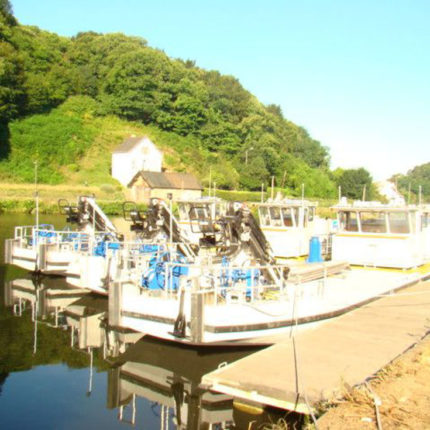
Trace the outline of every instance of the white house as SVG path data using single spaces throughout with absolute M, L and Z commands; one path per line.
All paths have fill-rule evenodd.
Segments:
M 132 136 L 127 139 L 112 152 L 112 177 L 118 180 L 123 186 L 127 186 L 139 171 L 144 171 L 161 172 L 163 155 L 156 147 L 149 138 L 145 136 L 137 137 Z

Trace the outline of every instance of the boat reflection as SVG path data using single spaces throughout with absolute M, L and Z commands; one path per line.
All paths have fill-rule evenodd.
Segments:
M 116 364 L 109 372 L 108 387 L 108 408 L 118 408 L 118 419 L 136 425 L 137 404 L 136 399 L 141 396 L 152 402 L 159 412 L 160 429 L 166 429 L 173 424 L 178 429 L 206 429 L 215 428 L 220 429 L 231 428 L 234 424 L 232 398 L 225 395 L 209 391 L 201 385 L 202 376 L 222 364 L 240 359 L 256 350 L 256 348 L 244 348 L 234 351 L 230 349 L 211 348 L 197 349 L 163 342 L 154 338 L 145 337 L 132 346 L 123 354 L 118 357 Z
M 58 326 L 60 313 L 75 301 L 89 293 L 89 291 L 71 287 L 67 284 L 55 278 L 47 278 L 33 277 L 29 276 L 28 278 L 16 279 L 5 283 L 5 306 L 11 307 L 15 316 L 21 316 L 28 306 L 31 306 L 32 320 L 39 319 L 46 321 L 53 319 L 53 325 Z
M 15 316 L 28 318 L 34 325 L 33 357 L 37 357 L 38 331 L 46 339 L 46 330 L 42 331 L 42 326 L 49 326 L 49 330 L 66 335 L 65 341 L 74 352 L 80 356 L 79 362 L 89 367 L 86 391 L 87 396 L 92 395 L 95 378 L 94 369 L 107 372 L 107 409 L 117 409 L 117 416 L 120 423 L 144 426 L 149 422 L 163 430 L 171 429 L 217 429 L 258 428 L 257 424 L 270 423 L 278 419 L 269 417 L 266 412 L 254 417 L 234 407 L 232 398 L 206 389 L 201 383 L 202 376 L 223 364 L 235 361 L 259 349 L 254 346 L 236 348 L 216 347 L 191 348 L 185 345 L 172 344 L 131 331 L 110 327 L 107 320 L 108 308 L 108 298 L 71 287 L 61 279 L 28 278 L 14 280 L 5 285 L 5 303 L 12 311 Z

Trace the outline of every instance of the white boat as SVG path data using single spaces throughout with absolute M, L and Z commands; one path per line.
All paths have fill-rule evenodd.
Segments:
M 212 247 L 202 248 L 191 258 L 182 253 L 177 243 L 175 248 L 169 247 L 165 253 L 155 253 L 148 259 L 139 258 L 121 259 L 116 279 L 109 285 L 109 301 L 111 305 L 109 315 L 110 325 L 127 327 L 143 333 L 180 342 L 201 344 L 234 341 L 270 335 L 283 332 L 299 318 L 300 323 L 320 319 L 322 315 L 337 313 L 352 304 L 332 307 L 321 306 L 321 282 L 314 279 L 347 270 L 347 265 L 329 262 L 318 265 L 296 266 L 276 264 L 266 240 L 254 218 L 245 206 L 229 209 L 224 217 L 217 218 L 216 243 Z M 317 303 L 300 314 L 296 314 L 298 300 L 304 295 L 317 297 Z M 313 286 L 296 286 L 304 279 L 314 280 Z
M 70 263 L 76 254 L 85 249 L 92 247 L 108 234 L 115 239 L 117 235 L 116 229 L 108 218 L 103 212 L 92 197 L 80 196 L 76 206 L 72 206 L 63 200 L 59 202 L 61 212 L 65 215 L 68 223 L 74 223 L 78 225 L 78 229 L 74 231 L 69 229 L 63 230 L 56 230 L 53 225 L 42 224 L 31 226 L 16 226 L 14 230 L 14 238 L 5 240 L 5 262 L 32 271 L 48 274 L 64 275 L 68 272 Z
M 248 210 L 242 206 L 218 219 L 214 228 L 215 246 L 197 254 L 191 261 L 175 249 L 169 248 L 164 255 L 143 260 L 137 266 L 133 261 L 121 260 L 117 278 L 110 286 L 109 293 L 110 308 L 109 317 L 110 324 L 129 328 L 146 334 L 173 341 L 198 345 L 203 344 L 246 343 L 271 343 L 276 336 L 289 334 L 294 328 L 304 329 L 314 324 L 350 311 L 383 295 L 389 294 L 429 275 L 430 270 L 424 266 L 417 270 L 374 271 L 374 266 L 381 264 L 377 259 L 373 261 L 372 268 L 351 270 L 348 263 L 354 261 L 346 251 L 335 256 L 332 261 L 313 263 L 299 261 L 276 264 L 265 237 Z M 419 266 L 423 264 L 422 258 L 414 260 L 412 245 L 414 237 L 405 232 L 394 232 L 392 228 L 382 239 L 398 241 L 395 251 L 403 257 L 402 268 Z M 396 229 L 404 228 L 403 218 L 414 220 L 419 218 L 415 210 L 403 208 L 403 212 L 395 211 Z M 381 233 L 377 233 L 372 239 L 380 239 Z M 391 220 L 387 212 L 384 219 Z M 336 237 L 343 238 L 340 231 Z M 410 266 L 408 258 L 414 263 Z
M 430 205 L 424 205 L 420 207 L 421 211 L 421 226 L 423 231 L 424 239 L 424 257 L 426 261 L 430 261 Z
M 406 269 L 423 265 L 429 258 L 429 240 L 430 236 L 429 229 L 425 226 L 428 221 L 429 213 L 423 211 L 417 206 L 400 206 L 384 205 L 378 202 L 356 202 L 349 204 L 343 202 L 334 207 L 337 213 L 338 231 L 332 238 L 332 259 L 341 258 L 353 265 Z
M 319 218 L 316 214 L 317 203 L 306 200 L 292 199 L 277 199 L 258 204 L 259 220 L 260 226 L 268 241 L 276 258 L 281 259 L 295 258 L 308 255 L 309 251 L 311 238 L 316 237 L 320 242 L 324 254 L 329 252 L 331 225 L 329 221 Z
M 124 218 L 132 223 L 130 227 L 135 234 L 133 240 L 128 241 L 120 240 L 113 236 L 97 235 L 85 246 L 77 248 L 70 261 L 66 275 L 67 282 L 77 287 L 86 288 L 98 293 L 107 294 L 109 285 L 118 277 L 118 263 L 123 260 L 132 261 L 135 267 L 143 267 L 151 257 L 153 253 L 157 254 L 165 253 L 167 249 L 180 249 L 185 256 L 192 258 L 195 254 L 190 244 L 182 235 L 176 219 L 171 212 L 170 208 L 161 200 L 155 199 L 145 212 L 139 211 L 133 202 L 124 202 Z

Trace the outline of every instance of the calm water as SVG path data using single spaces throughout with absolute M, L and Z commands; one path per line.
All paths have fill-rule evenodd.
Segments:
M 274 422 L 281 416 L 275 412 L 266 412 L 260 415 L 250 415 L 234 407 L 231 400 L 226 396 L 204 391 L 199 386 L 202 375 L 215 368 L 222 362 L 230 362 L 252 353 L 254 349 L 231 350 L 207 349 L 191 349 L 152 339 L 141 339 L 136 343 L 135 335 L 111 330 L 106 323 L 107 298 L 72 290 L 61 278 L 45 278 L 38 282 L 25 271 L 3 264 L 4 238 L 13 236 L 13 225 L 32 225 L 33 219 L 30 215 L 0 215 L 0 429 L 42 428 L 47 429 L 105 429 L 128 428 L 134 424 L 137 428 L 154 429 L 248 429 L 250 421 L 253 429 L 261 428 L 264 423 Z M 41 223 L 52 223 L 58 228 L 64 227 L 60 216 L 41 216 Z

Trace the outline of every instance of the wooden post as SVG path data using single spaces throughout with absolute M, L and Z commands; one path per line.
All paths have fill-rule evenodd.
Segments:
M 108 373 L 107 388 L 107 408 L 112 409 L 119 407 L 121 404 L 121 393 L 120 374 L 121 368 L 117 367 L 115 368 L 110 368 L 107 373 Z
M 108 321 L 111 326 L 120 326 L 121 322 L 122 295 L 122 281 L 118 281 L 111 284 L 108 289 Z
M 12 264 L 13 247 L 14 243 L 14 239 L 6 239 L 5 242 L 5 251 L 4 263 L 7 264 Z
M 37 264 L 37 270 L 44 270 L 46 269 L 46 265 L 47 251 L 48 244 L 45 244 L 41 243 L 36 246 L 38 246 L 37 259 L 36 266 Z

